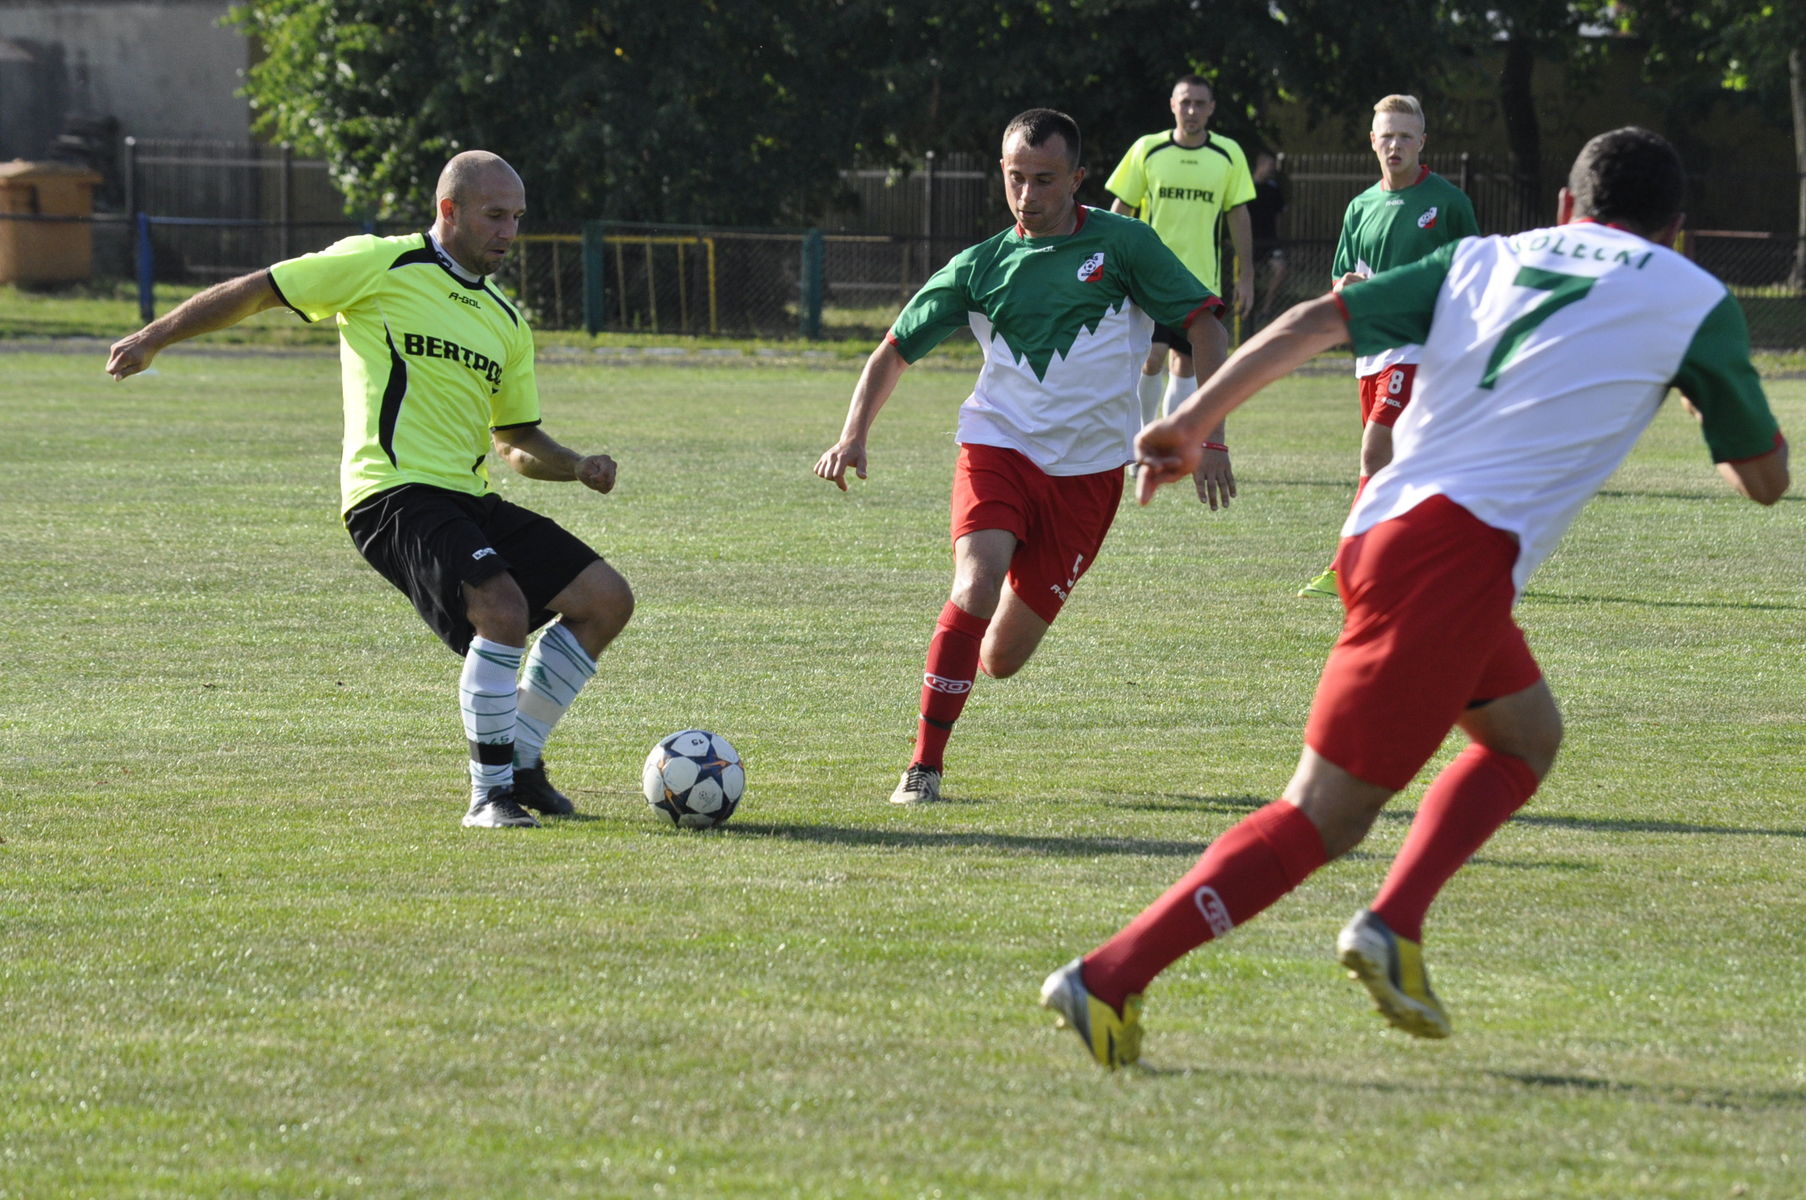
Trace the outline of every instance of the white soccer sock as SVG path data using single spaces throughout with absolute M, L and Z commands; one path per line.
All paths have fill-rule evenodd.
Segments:
M 1167 372 L 1163 370 L 1153 375 L 1142 374 L 1139 378 L 1138 391 L 1143 426 L 1161 416 L 1161 400 L 1165 387 Z
M 1174 374 L 1169 381 L 1163 403 L 1163 412 L 1169 415 L 1181 405 L 1197 388 L 1196 376 L 1183 376 Z
M 596 663 L 562 621 L 548 627 L 528 654 L 518 691 L 518 706 L 513 738 L 516 766 L 531 767 L 539 764 L 544 745 L 554 727 L 586 683 L 596 672 Z
M 525 648 L 509 646 L 480 637 L 472 637 L 459 682 L 461 714 L 470 754 L 469 770 L 474 794 L 513 783 L 513 741 L 516 722 L 516 678 Z

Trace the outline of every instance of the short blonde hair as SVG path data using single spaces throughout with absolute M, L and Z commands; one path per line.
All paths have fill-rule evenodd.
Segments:
M 1416 97 L 1406 94 L 1392 94 L 1384 97 L 1373 105 L 1374 114 L 1389 113 L 1400 113 L 1414 116 L 1422 123 L 1427 125 L 1423 107 Z

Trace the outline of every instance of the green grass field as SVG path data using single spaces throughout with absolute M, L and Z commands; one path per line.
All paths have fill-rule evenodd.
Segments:
M 1537 578 L 1519 611 L 1570 722 L 1564 757 L 1540 796 L 1460 874 L 1432 913 L 1428 954 L 1457 1036 L 1433 1045 L 1390 1032 L 1332 960 L 1334 934 L 1379 883 L 1422 787 L 1403 794 L 1366 843 L 1250 926 L 1182 961 L 1148 993 L 1146 1070 L 1105 1074 L 1034 1003 L 1043 974 L 1111 933 L 1191 864 L 1204 843 L 1283 786 L 1337 610 L 1291 593 L 1325 562 L 1351 491 L 1357 437 L 1350 380 L 1326 371 L 1287 382 L 1231 423 L 1243 496 L 1216 517 L 1171 491 L 1121 514 L 1107 550 L 1026 672 L 979 685 L 949 756 L 948 805 L 906 812 L 884 803 L 909 750 L 923 648 L 947 586 L 946 497 L 965 370 L 915 370 L 877 425 L 870 479 L 844 497 L 809 471 L 838 428 L 856 367 L 611 368 L 556 360 L 540 370 L 550 431 L 621 461 L 611 497 L 503 476 L 500 487 L 590 538 L 636 585 L 639 614 L 554 740 L 549 761 L 584 815 L 537 831 L 466 831 L 455 661 L 356 556 L 336 519 L 337 366 L 330 354 L 179 348 L 124 386 L 104 378 L 98 353 L 5 353 L 15 418 L 0 539 L 8 576 L 0 767 L 0 1197 L 1675 1197 L 1806 1195 L 1806 691 L 1806 498 L 1759 510 L 1721 487 L 1688 420 L 1668 410 Z M 658 736 L 692 723 L 726 733 L 749 760 L 751 792 L 729 827 L 702 835 L 661 828 L 637 794 L 640 759 Z M 1806 383 L 1772 385 L 1785 428 L 1806 429 Z

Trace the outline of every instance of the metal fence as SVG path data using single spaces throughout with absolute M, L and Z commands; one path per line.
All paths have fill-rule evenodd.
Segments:
M 956 251 L 994 232 L 1008 220 L 993 164 L 976 155 L 930 158 L 914 171 L 856 171 L 844 178 L 857 203 L 810 229 L 785 230 L 603 223 L 533 224 L 500 275 L 540 328 L 733 336 L 876 337 L 924 280 Z M 36 221 L 31 238 L 62 221 L 91 240 L 94 278 L 137 280 L 147 298 L 150 281 L 206 284 L 251 270 L 366 229 L 389 234 L 417 227 L 411 223 L 365 224 L 346 218 L 320 161 L 297 159 L 280 148 L 207 142 L 127 142 L 121 166 L 127 210 L 148 216 L 143 228 L 126 213 L 69 218 L 0 214 L 0 239 L 20 236 L 14 222 Z M 1787 287 L 1799 247 L 1777 196 L 1795 195 L 1792 174 L 1769 180 L 1696 180 L 1690 203 L 1696 222 L 1713 226 L 1687 235 L 1682 249 L 1734 288 L 1748 314 L 1757 346 L 1806 349 L 1806 298 Z M 1375 180 L 1371 155 L 1318 154 L 1280 159 L 1288 206 L 1280 224 L 1285 256 L 1284 277 L 1272 287 L 1273 266 L 1262 266 L 1262 306 L 1273 313 L 1326 287 L 1343 209 Z M 1483 232 L 1504 232 L 1548 221 L 1554 202 L 1540 203 L 1503 159 L 1453 153 L 1433 163 L 1471 196 Z M 1737 211 L 1763 212 L 1771 227 L 1738 227 Z

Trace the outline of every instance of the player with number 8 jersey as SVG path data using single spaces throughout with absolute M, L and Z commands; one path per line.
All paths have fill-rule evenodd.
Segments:
M 1339 290 L 1387 270 L 1414 262 L 1440 247 L 1479 233 L 1473 207 L 1462 189 L 1419 162 L 1427 137 L 1423 108 L 1415 97 L 1394 93 L 1375 103 L 1369 142 L 1381 167 L 1381 180 L 1349 202 L 1332 264 L 1332 285 Z M 1355 365 L 1362 430 L 1357 500 L 1372 476 L 1392 458 L 1392 427 L 1411 402 L 1420 347 L 1408 344 L 1357 353 Z M 1337 595 L 1337 573 L 1333 564 L 1298 591 L 1300 597 Z

